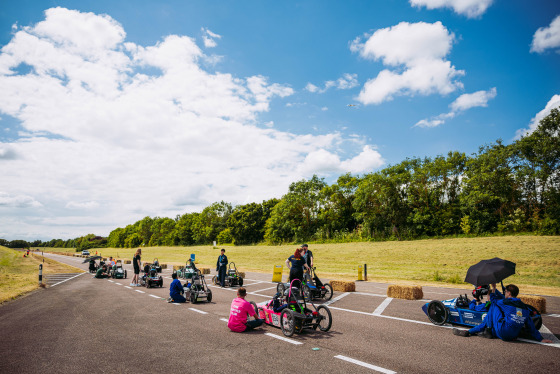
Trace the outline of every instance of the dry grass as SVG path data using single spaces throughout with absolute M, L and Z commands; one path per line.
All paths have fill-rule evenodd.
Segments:
M 0 303 L 13 299 L 21 295 L 29 292 L 39 287 L 38 278 L 39 264 L 43 263 L 41 255 L 33 254 L 29 257 L 23 258 L 23 252 L 17 251 L 0 246 Z M 82 272 L 81 270 L 46 258 L 43 265 L 43 274 L 58 273 L 65 273 Z
M 517 263 L 517 274 L 508 278 L 506 282 L 518 284 L 523 294 L 539 294 L 560 296 L 560 236 L 504 236 L 498 237 L 439 239 L 411 241 L 375 242 L 331 244 L 310 244 L 310 248 L 313 252 L 319 277 L 346 280 L 357 280 L 358 264 L 367 264 L 368 280 L 407 285 L 429 285 L 467 289 L 473 287 L 462 282 L 468 268 L 482 259 L 498 257 Z M 283 264 L 298 245 L 267 246 L 225 246 L 229 262 L 235 262 L 239 271 L 252 271 L 270 273 L 272 278 L 273 266 Z M 202 266 L 207 266 L 214 270 L 220 249 L 209 246 L 193 246 L 191 247 L 142 247 L 142 258 L 147 261 L 157 257 L 161 263 L 184 265 L 192 252 L 196 255 L 196 261 Z M 108 256 L 131 259 L 136 248 L 126 249 L 103 248 L 97 250 Z M 284 274 L 288 273 L 285 265 Z

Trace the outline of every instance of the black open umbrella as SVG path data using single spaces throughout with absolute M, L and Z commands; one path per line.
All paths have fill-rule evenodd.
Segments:
M 94 257 L 89 257 L 84 260 L 83 263 L 88 263 L 86 262 L 94 261 L 98 259 L 100 259 L 103 257 L 99 256 L 92 256 Z
M 488 260 L 483 260 L 469 268 L 464 281 L 470 283 L 475 286 L 486 285 L 500 282 L 511 275 L 515 274 L 515 270 L 516 264 L 510 261 L 504 260 L 496 257 Z

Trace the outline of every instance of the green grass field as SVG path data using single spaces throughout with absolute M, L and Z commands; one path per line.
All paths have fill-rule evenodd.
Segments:
M 38 288 L 38 274 L 39 264 L 42 262 L 40 256 L 34 255 L 24 258 L 22 252 L 0 246 L 0 303 L 10 300 Z M 59 263 L 53 260 L 45 259 L 43 270 L 43 274 L 56 273 L 64 273 L 81 272 L 80 269 Z
M 319 276 L 332 279 L 357 279 L 357 269 L 359 264 L 367 264 L 368 272 L 368 280 L 392 283 L 449 286 L 461 288 L 470 288 L 471 286 L 462 282 L 469 267 L 481 260 L 496 257 L 507 259 L 516 263 L 517 274 L 508 278 L 506 282 L 518 284 L 521 288 L 522 293 L 560 296 L 560 236 L 501 236 L 499 237 L 436 239 L 430 240 L 350 243 L 336 244 L 310 244 Z M 230 262 L 234 262 L 240 271 L 254 271 L 272 274 L 274 265 L 284 264 L 286 258 L 294 252 L 296 245 L 269 246 L 260 245 L 256 246 L 224 246 Z M 156 257 L 163 263 L 183 265 L 192 252 L 200 266 L 210 267 L 214 271 L 219 250 L 208 246 L 192 246 L 188 247 L 142 247 L 142 260 L 150 262 Z M 130 259 L 136 249 L 101 248 L 96 250 L 103 255 Z M 63 249 L 59 251 L 73 251 Z

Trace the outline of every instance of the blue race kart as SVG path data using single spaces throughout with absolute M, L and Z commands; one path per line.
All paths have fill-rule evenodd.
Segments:
M 452 299 L 441 301 L 433 300 L 423 305 L 422 309 L 432 323 L 439 325 L 447 323 L 473 327 L 482 323 L 487 314 L 485 311 L 476 311 L 470 310 L 468 306 L 470 302 L 466 295 L 460 295 L 459 297 Z M 531 312 L 531 317 L 537 330 L 541 329 L 542 323 L 542 317 L 538 310 L 531 306 L 527 305 Z

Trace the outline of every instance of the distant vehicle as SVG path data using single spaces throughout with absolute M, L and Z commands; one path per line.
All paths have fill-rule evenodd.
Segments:
M 82 250 L 82 255 L 86 255 L 89 256 L 90 254 L 88 250 Z

